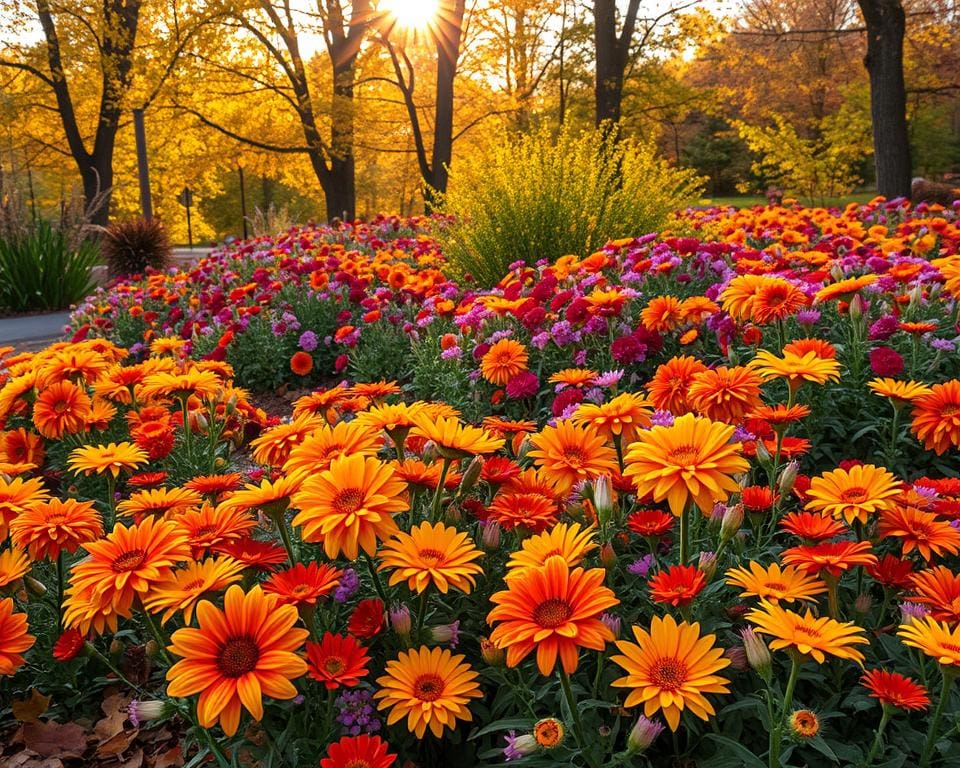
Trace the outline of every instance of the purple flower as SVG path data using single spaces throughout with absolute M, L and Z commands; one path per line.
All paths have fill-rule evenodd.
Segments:
M 894 315 L 885 315 L 876 320 L 869 328 L 868 336 L 870 340 L 883 341 L 889 339 L 899 328 L 899 321 Z
M 821 319 L 821 312 L 818 310 L 801 310 L 796 315 L 796 321 L 802 325 L 814 326 Z
M 335 706 L 338 712 L 336 720 L 341 727 L 342 734 L 355 736 L 365 732 L 372 733 L 380 730 L 381 724 L 372 704 L 372 691 L 359 689 L 351 691 L 346 691 L 335 699 Z
M 635 561 L 627 566 L 627 571 L 632 574 L 644 578 L 647 576 L 654 563 L 654 559 L 652 554 L 648 554 L 643 557 Z
M 318 337 L 314 331 L 308 330 L 301 335 L 298 341 L 298 345 L 303 351 L 312 352 L 316 350 L 319 344 Z
M 952 340 L 935 338 L 930 341 L 930 346 L 934 349 L 939 351 L 950 352 L 954 351 L 955 347 L 955 343 Z
M 358 574 L 351 568 L 346 568 L 342 575 L 338 586 L 334 593 L 334 600 L 339 603 L 344 603 L 352 597 L 357 592 L 360 584 Z
M 651 417 L 651 426 L 660 426 L 669 427 L 673 425 L 675 418 L 669 411 L 658 410 L 653 413 Z
M 505 389 L 507 397 L 511 399 L 521 399 L 536 395 L 539 389 L 539 381 L 536 375 L 530 371 L 523 371 L 508 382 Z
M 446 349 L 441 352 L 441 359 L 446 360 L 461 360 L 463 354 L 462 349 L 458 346 L 454 345 Z

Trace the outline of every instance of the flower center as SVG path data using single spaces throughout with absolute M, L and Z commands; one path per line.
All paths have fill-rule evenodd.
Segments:
M 343 657 L 331 656 L 324 661 L 324 668 L 327 673 L 333 675 L 337 675 L 344 671 L 346 666 Z
M 650 680 L 660 689 L 672 692 L 677 690 L 686 682 L 688 673 L 686 665 L 678 658 L 660 658 L 650 672 Z
M 371 763 L 363 758 L 353 758 L 348 761 L 344 764 L 344 768 L 371 768 Z
M 419 676 L 415 681 L 413 687 L 413 693 L 416 698 L 422 701 L 432 702 L 438 699 L 443 695 L 444 685 L 442 678 L 439 675 L 427 673 Z
M 227 678 L 239 678 L 256 668 L 260 655 L 259 648 L 251 636 L 241 636 L 228 638 L 221 648 L 217 658 L 217 665 L 221 673 Z
M 952 417 L 956 415 L 960 412 L 960 405 L 954 404 L 945 404 L 941 409 L 940 413 L 942 417 Z
M 217 532 L 218 528 L 214 523 L 209 525 L 203 526 L 196 530 L 195 534 L 195 538 L 198 538 L 212 535 Z
M 336 512 L 340 514 L 347 515 L 355 513 L 361 507 L 363 500 L 363 494 L 361 490 L 356 488 L 350 488 L 339 491 L 335 497 L 331 505 Z
M 842 501 L 853 504 L 862 503 L 869 497 L 866 489 L 862 487 L 858 487 L 854 486 L 846 489 L 839 495 Z
M 295 596 L 302 596 L 306 595 L 312 591 L 312 585 L 305 583 L 300 583 L 293 587 L 290 591 L 291 594 Z
M 54 410 L 58 415 L 67 412 L 70 408 L 70 402 L 62 400 L 56 402 L 54 406 Z
M 572 613 L 572 608 L 566 601 L 559 599 L 550 599 L 540 604 L 534 609 L 533 616 L 534 621 L 540 626 L 546 628 L 555 628 L 566 623 Z
M 146 553 L 142 550 L 137 549 L 126 552 L 117 557 L 113 562 L 111 568 L 117 573 L 133 571 L 141 565 L 146 557 Z
M 781 592 L 785 592 L 787 589 L 787 585 L 781 582 L 776 582 L 770 581 L 763 584 L 765 588 L 770 591 Z
M 204 586 L 205 581 L 201 579 L 197 579 L 183 586 L 183 591 L 190 591 L 197 590 Z
M 564 448 L 563 457 L 567 464 L 573 468 L 579 468 L 585 465 L 585 458 L 583 452 L 579 446 L 568 446 Z
M 797 625 L 795 628 L 795 632 L 799 634 L 804 635 L 811 638 L 818 639 L 822 637 L 821 632 L 813 628 L 802 625 Z
M 671 463 L 678 466 L 687 466 L 696 462 L 698 457 L 698 452 L 694 446 L 686 445 L 681 445 L 671 450 L 668 454 L 668 458 Z

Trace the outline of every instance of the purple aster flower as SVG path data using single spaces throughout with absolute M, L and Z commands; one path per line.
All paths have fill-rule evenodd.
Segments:
M 357 592 L 360 584 L 358 574 L 351 568 L 346 568 L 342 575 L 339 584 L 334 593 L 334 600 L 339 603 L 344 603 L 352 597 Z
M 316 350 L 319 344 L 318 338 L 315 332 L 311 330 L 307 330 L 301 335 L 298 341 L 298 345 L 303 351 L 312 352 Z
M 654 559 L 652 554 L 648 554 L 643 557 L 635 561 L 627 566 L 627 571 L 632 574 L 644 578 L 647 576 L 654 563 Z

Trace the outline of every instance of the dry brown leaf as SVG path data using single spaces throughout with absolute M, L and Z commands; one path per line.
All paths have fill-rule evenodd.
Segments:
M 35 722 L 47 711 L 51 698 L 50 696 L 44 696 L 39 690 L 35 688 L 31 690 L 29 699 L 24 700 L 14 699 L 11 706 L 14 717 L 21 722 Z
M 105 757 L 119 755 L 126 751 L 138 734 L 138 730 L 134 729 L 129 731 L 122 731 L 98 745 L 96 752 L 97 757 Z
M 94 732 L 99 742 L 103 743 L 123 732 L 125 724 L 128 718 L 128 707 L 130 698 L 118 693 L 106 697 L 100 705 L 105 717 L 97 722 L 94 728 Z
M 49 758 L 41 757 L 29 751 L 24 751 L 12 756 L 11 756 L 0 762 L 0 768 L 63 768 L 63 764 L 61 760 L 57 758 Z
M 143 764 L 144 756 L 143 750 L 138 748 L 132 755 L 122 762 L 119 763 L 116 768 L 141 768 Z
M 181 747 L 177 745 L 164 752 L 157 755 L 154 759 L 152 764 L 152 768 L 182 768 L 184 761 L 183 755 Z
M 22 734 L 25 746 L 42 757 L 71 758 L 81 758 L 87 747 L 87 739 L 84 729 L 75 723 L 60 724 L 52 721 L 38 721 L 30 723 L 24 723 L 22 730 Z

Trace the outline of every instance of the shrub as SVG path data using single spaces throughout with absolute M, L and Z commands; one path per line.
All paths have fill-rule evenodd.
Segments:
M 96 244 L 83 240 L 72 246 L 65 233 L 42 221 L 25 232 L 0 240 L 0 309 L 16 312 L 64 309 L 81 300 L 93 288 L 89 270 L 98 260 L 99 254 Z
M 125 221 L 113 222 L 103 230 L 101 248 L 111 277 L 119 277 L 143 272 L 149 267 L 160 270 L 168 264 L 171 256 L 171 246 L 167 230 L 158 219 L 137 218 Z
M 699 197 L 702 182 L 692 171 L 674 168 L 657 156 L 654 145 L 619 136 L 616 130 L 600 129 L 577 134 L 565 129 L 556 138 L 544 128 L 536 133 L 514 137 L 505 143 L 459 160 L 451 176 L 451 188 L 443 201 L 444 210 L 457 218 L 447 229 L 438 231 L 446 255 L 456 270 L 486 285 L 493 285 L 505 275 L 510 263 L 520 260 L 531 265 L 540 259 L 552 260 L 567 254 L 586 255 L 611 239 L 660 229 L 671 212 Z

